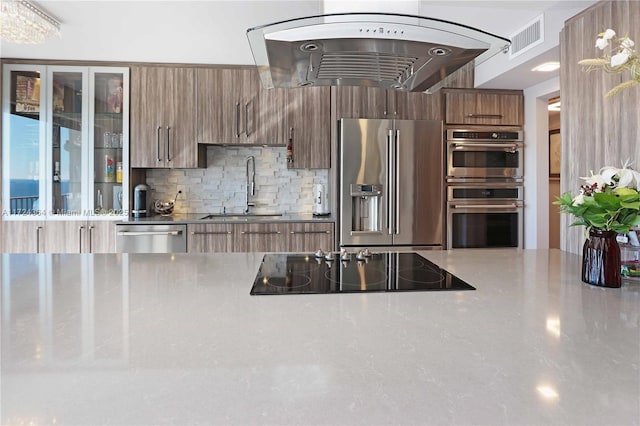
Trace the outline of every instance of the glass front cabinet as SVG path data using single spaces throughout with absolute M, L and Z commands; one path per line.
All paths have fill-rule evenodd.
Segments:
M 2 167 L 3 252 L 70 252 L 115 251 L 113 221 L 128 217 L 129 111 L 129 69 L 117 67 L 90 67 L 8 64 L 3 66 Z

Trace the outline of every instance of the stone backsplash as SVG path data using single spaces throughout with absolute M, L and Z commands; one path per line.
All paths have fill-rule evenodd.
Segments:
M 328 185 L 328 169 L 316 169 L 291 170 L 286 168 L 286 149 L 282 147 L 232 147 L 210 146 L 207 150 L 207 169 L 151 169 L 147 171 L 147 183 L 152 189 L 151 199 L 172 200 L 178 191 L 182 191 L 177 200 L 174 212 L 179 213 L 221 213 L 225 207 L 227 213 L 242 213 L 245 207 L 246 179 L 246 162 L 248 156 L 255 156 L 255 196 L 249 197 L 255 205 L 251 211 L 258 213 L 276 212 L 285 214 L 292 213 L 311 213 L 313 206 L 313 185 L 319 183 Z

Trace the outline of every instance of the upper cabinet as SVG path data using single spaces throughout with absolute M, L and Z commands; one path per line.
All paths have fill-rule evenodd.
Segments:
M 235 68 L 201 68 L 197 70 L 197 112 L 196 141 L 202 144 L 284 146 L 291 141 L 292 149 L 292 161 L 288 162 L 288 168 L 330 168 L 330 91 L 329 87 L 285 89 L 263 89 L 255 67 L 237 67 Z
M 494 125 L 523 126 L 524 122 L 524 99 L 522 91 L 514 90 L 444 89 L 443 88 L 445 107 L 445 124 Z
M 125 216 L 128 200 L 129 68 L 28 65 L 6 64 L 3 69 L 2 172 L 4 219 L 56 219 L 70 218 L 74 220 L 98 216 L 109 219 Z
M 258 77 L 257 69 L 253 67 L 247 68 L 238 68 L 202 68 L 197 70 L 197 120 L 196 139 L 198 143 L 210 144 L 285 145 L 287 136 L 286 121 L 286 89 L 263 89 Z
M 330 87 L 306 87 L 304 88 L 287 89 L 287 119 L 289 127 L 289 136 L 291 140 L 291 160 L 287 164 L 289 169 L 316 168 L 330 168 L 330 134 L 331 130 L 330 113 Z
M 436 100 L 433 95 L 429 95 L 422 92 L 407 92 L 389 89 L 362 87 L 338 86 L 336 90 L 336 98 L 337 118 L 405 119 L 409 120 L 426 119 L 439 119 L 439 96 Z
M 131 77 L 132 94 L 131 120 L 132 124 L 131 167 L 154 168 L 190 168 L 205 167 L 206 155 L 203 154 L 204 147 L 198 147 L 195 136 L 196 109 L 195 69 L 180 67 L 133 67 Z
M 359 86 L 339 86 L 335 88 L 337 119 L 346 118 L 393 118 L 393 103 L 389 101 L 389 90 Z

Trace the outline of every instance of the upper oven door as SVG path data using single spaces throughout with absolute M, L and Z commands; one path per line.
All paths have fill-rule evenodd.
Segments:
M 518 179 L 523 177 L 523 131 L 492 131 L 462 130 L 448 129 L 447 134 L 447 178 L 497 178 Z
M 496 178 L 519 178 L 523 177 L 522 154 L 522 144 L 517 142 L 498 142 L 494 143 L 488 142 L 447 141 L 447 177 Z

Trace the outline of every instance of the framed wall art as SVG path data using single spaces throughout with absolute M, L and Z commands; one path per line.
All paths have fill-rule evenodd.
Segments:
M 549 131 L 549 177 L 560 178 L 561 156 L 561 140 L 560 129 Z

